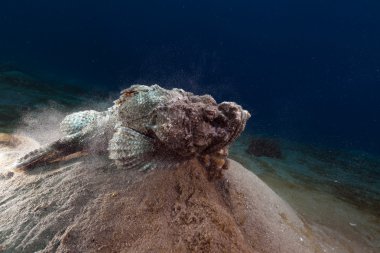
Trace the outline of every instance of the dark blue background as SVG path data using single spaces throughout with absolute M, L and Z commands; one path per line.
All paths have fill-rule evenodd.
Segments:
M 178 86 L 198 92 L 209 92 L 219 99 L 237 100 L 253 112 L 252 124 L 256 130 L 299 140 L 380 152 L 379 92 L 380 86 L 380 2 L 376 0 L 338 0 L 291 0 L 179 1 L 169 0 L 141 1 L 114 0 L 104 1 L 1 0 L 0 5 L 0 61 L 14 64 L 47 78 L 55 78 L 84 85 L 94 85 L 109 90 L 117 90 L 134 82 L 159 83 L 168 86 Z

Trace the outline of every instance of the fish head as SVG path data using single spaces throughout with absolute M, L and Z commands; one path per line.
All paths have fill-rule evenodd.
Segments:
M 226 147 L 238 137 L 244 129 L 247 121 L 250 117 L 249 112 L 245 110 L 239 105 L 233 102 L 223 102 L 219 104 L 209 95 L 205 95 L 199 96 L 181 89 L 174 89 L 168 90 L 156 85 L 151 86 L 139 85 L 134 85 L 129 88 L 122 91 L 119 99 L 115 101 L 119 119 L 122 125 L 130 128 L 155 140 L 157 148 L 163 151 L 176 154 L 183 157 L 192 157 L 218 151 Z
M 152 114 L 150 125 L 152 134 L 160 143 L 163 147 L 184 157 L 191 157 L 216 152 L 226 147 L 236 139 L 243 131 L 250 116 L 249 112 L 245 110 L 239 105 L 233 102 L 224 102 L 219 104 L 209 95 L 198 96 L 191 93 L 183 93 L 183 95 L 167 101 L 168 102 L 157 107 Z

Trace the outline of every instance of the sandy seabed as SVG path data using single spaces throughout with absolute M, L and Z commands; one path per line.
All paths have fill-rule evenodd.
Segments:
M 142 172 L 135 170 L 121 170 L 109 166 L 106 160 L 94 157 L 81 158 L 39 168 L 28 173 L 7 171 L 5 164 L 9 164 L 21 153 L 39 145 L 34 140 L 17 136 L 17 140 L 3 141 L 1 152 L 3 158 L 0 185 L 0 251 L 5 252 L 290 252 L 377 252 L 359 241 L 352 240 L 346 235 L 308 218 L 313 212 L 307 215 L 296 205 L 298 214 L 270 188 L 254 174 L 232 159 L 223 179 L 208 181 L 206 172 L 195 159 L 174 169 L 164 169 Z M 300 191 L 298 198 L 296 192 L 285 191 L 298 200 L 303 196 Z M 316 216 L 321 217 L 318 210 L 314 210 Z M 308 197 L 302 200 L 308 206 Z
M 235 143 L 231 150 L 231 157 L 241 163 L 247 168 L 252 171 L 293 208 L 305 223 L 309 224 L 314 235 L 320 235 L 329 246 L 327 252 L 380 252 L 380 196 L 379 192 L 380 186 L 380 158 L 369 154 L 357 152 L 350 152 L 339 150 L 326 150 L 284 140 L 279 140 L 284 156 L 280 159 L 273 159 L 266 157 L 255 157 L 247 155 L 246 151 L 249 144 L 249 135 Z

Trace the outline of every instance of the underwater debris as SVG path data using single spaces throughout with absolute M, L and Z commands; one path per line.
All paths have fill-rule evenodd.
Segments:
M 264 138 L 253 138 L 251 141 L 247 150 L 247 154 L 248 153 L 257 157 L 265 156 L 266 157 L 276 158 L 278 159 L 282 158 L 282 152 L 280 146 L 278 142 L 272 139 Z
M 227 168 L 228 145 L 236 139 L 244 129 L 250 114 L 240 106 L 233 102 L 223 102 L 219 104 L 209 95 L 198 96 L 180 89 L 167 90 L 157 85 L 148 86 L 142 85 L 134 85 L 122 91 L 119 99 L 115 101 L 114 105 L 106 111 L 100 112 L 92 110 L 77 112 L 69 115 L 61 122 L 60 129 L 66 136 L 48 145 L 33 151 L 18 160 L 15 168 L 27 170 L 55 161 L 77 152 L 83 151 L 94 154 L 107 155 L 118 167 L 129 168 L 139 167 L 141 170 L 152 169 L 159 167 L 169 167 L 190 159 L 198 158 L 210 173 L 211 178 L 220 176 L 222 170 Z

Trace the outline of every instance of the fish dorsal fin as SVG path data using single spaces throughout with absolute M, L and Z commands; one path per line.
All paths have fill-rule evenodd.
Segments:
M 67 135 L 69 135 L 74 134 L 79 132 L 84 128 L 95 121 L 100 117 L 101 113 L 93 110 L 88 110 L 86 111 L 82 111 L 70 114 L 64 118 L 60 125 L 61 132 Z
M 126 127 L 118 127 L 112 138 L 109 143 L 108 149 L 109 153 L 109 158 L 115 161 L 115 164 L 119 167 L 127 168 L 142 167 L 149 167 L 149 164 L 155 159 L 152 159 L 154 155 L 155 147 L 153 141 L 153 139 L 142 134 L 141 134 L 134 130 Z

